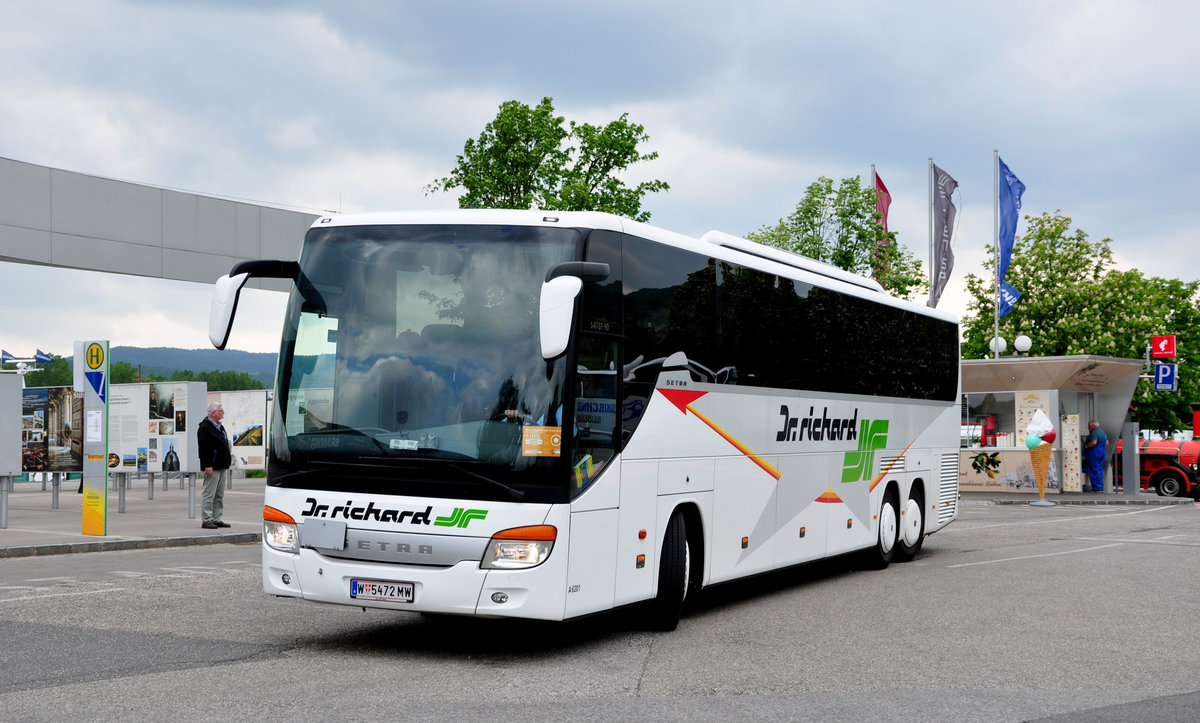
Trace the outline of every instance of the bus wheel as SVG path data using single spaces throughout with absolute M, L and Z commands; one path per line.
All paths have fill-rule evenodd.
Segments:
M 1181 494 L 1183 487 L 1183 481 L 1176 472 L 1168 472 L 1161 476 L 1158 482 L 1158 494 L 1164 496 L 1175 497 Z
M 689 582 L 690 552 L 687 540 L 685 523 L 682 512 L 676 510 L 671 517 L 666 530 L 659 566 L 658 594 L 652 602 L 650 620 L 652 628 L 659 631 L 670 631 L 675 630 L 679 622 Z
M 870 548 L 864 551 L 863 558 L 865 566 L 871 569 L 885 569 L 891 561 L 897 545 L 899 529 L 897 496 L 894 490 L 889 489 L 885 494 L 879 513 L 879 531 L 876 544 Z
M 919 491 L 909 498 L 905 508 L 895 555 L 895 559 L 900 562 L 911 561 L 921 549 L 923 542 L 924 523 L 923 518 L 923 499 Z

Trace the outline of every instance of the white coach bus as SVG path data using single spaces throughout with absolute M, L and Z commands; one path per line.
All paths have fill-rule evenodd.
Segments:
M 210 334 L 215 347 L 225 347 L 242 284 L 251 277 L 292 278 L 272 410 L 263 538 L 264 591 L 318 602 L 407 611 L 560 620 L 641 602 L 649 625 L 674 630 L 686 595 L 706 586 L 835 555 L 856 552 L 873 568 L 912 558 L 928 536 L 957 515 L 959 424 L 959 335 L 953 316 L 892 298 L 871 280 L 716 231 L 695 239 L 599 212 L 480 211 L 323 216 L 308 230 L 299 261 L 241 262 L 216 284 Z

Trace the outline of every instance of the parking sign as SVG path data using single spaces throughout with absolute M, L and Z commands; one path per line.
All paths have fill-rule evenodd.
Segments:
M 1171 363 L 1157 363 L 1154 368 L 1155 391 L 1176 391 L 1177 387 L 1177 364 Z

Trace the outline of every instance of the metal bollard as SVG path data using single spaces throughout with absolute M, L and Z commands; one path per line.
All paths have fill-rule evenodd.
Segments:
M 127 473 L 123 472 L 117 473 L 118 497 L 119 502 L 118 507 L 118 513 L 125 513 L 125 498 Z
M 189 512 L 188 517 L 191 521 L 195 519 L 195 475 L 188 473 L 186 473 L 181 476 L 181 485 L 183 477 L 187 477 L 189 486 Z
M 167 492 L 170 478 L 170 472 L 165 472 L 163 477 L 162 488 L 162 492 Z
M 52 490 L 52 509 L 59 509 L 59 505 L 60 501 L 59 498 L 61 483 L 61 478 L 60 473 L 53 473 L 51 484 Z
M 155 473 L 151 472 L 149 475 L 149 481 L 147 487 L 147 500 L 154 500 Z
M 12 487 L 13 481 L 13 476 L 0 476 L 0 529 L 6 529 L 8 522 L 8 502 L 9 492 Z

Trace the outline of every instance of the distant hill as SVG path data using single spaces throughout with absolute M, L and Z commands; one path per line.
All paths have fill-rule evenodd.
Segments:
M 145 348 L 124 346 L 110 347 L 110 362 L 124 362 L 136 367 L 140 364 L 142 376 L 159 375 L 169 377 L 174 371 L 189 370 L 194 372 L 215 371 L 231 371 L 244 373 L 259 381 L 268 389 L 273 387 L 277 357 L 276 353 L 259 353 L 234 350 L 200 349 L 186 349 L 162 347 Z

